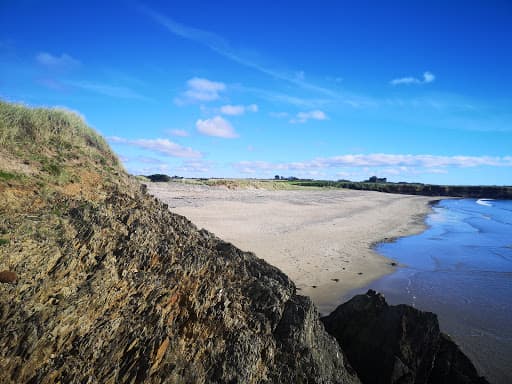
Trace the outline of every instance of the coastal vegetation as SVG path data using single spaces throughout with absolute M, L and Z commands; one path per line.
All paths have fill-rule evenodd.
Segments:
M 166 175 L 151 175 L 144 178 L 149 181 L 179 182 L 193 184 L 200 184 L 210 186 L 223 186 L 229 188 L 254 188 L 274 190 L 280 190 L 320 188 L 337 188 L 359 190 L 374 191 L 388 193 L 442 197 L 488 198 L 501 199 L 512 199 L 512 186 L 487 186 L 469 185 L 465 186 L 453 185 L 435 185 L 429 184 L 400 182 L 396 183 L 390 182 L 373 182 L 367 181 L 357 182 L 346 180 L 335 181 L 327 180 L 300 179 L 295 177 L 267 179 L 232 179 L 216 178 L 188 179 L 181 177 L 170 177 Z
M 299 180 L 292 183 L 300 186 L 319 187 L 342 188 L 375 191 L 389 193 L 443 197 L 489 198 L 504 199 L 512 199 L 512 186 L 477 186 L 437 185 L 414 183 L 368 182 L 336 181 L 309 180 Z

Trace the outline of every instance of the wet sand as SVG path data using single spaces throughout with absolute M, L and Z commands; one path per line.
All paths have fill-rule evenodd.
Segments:
M 204 228 L 245 251 L 250 251 L 285 272 L 296 284 L 300 293 L 311 297 L 321 313 L 327 314 L 342 302 L 343 296 L 350 291 L 394 271 L 391 261 L 372 250 L 374 244 L 385 240 L 421 232 L 425 229 L 424 217 L 430 210 L 430 197 L 387 194 L 378 192 L 335 189 L 291 190 L 235 189 L 172 182 L 168 183 L 148 183 L 148 192 L 168 204 L 171 211 L 185 216 L 200 228 Z

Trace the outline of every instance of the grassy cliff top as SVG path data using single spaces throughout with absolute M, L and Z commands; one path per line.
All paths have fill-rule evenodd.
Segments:
M 10 209 L 29 203 L 33 205 L 39 202 L 48 201 L 57 194 L 79 199 L 95 201 L 105 195 L 105 189 L 124 182 L 126 178 L 121 176 L 125 173 L 116 156 L 102 137 L 87 125 L 78 114 L 64 109 L 32 108 L 22 105 L 0 101 L 0 193 L 3 197 L 0 209 Z
M 102 157 L 104 162 L 116 166 L 120 165 L 118 160 L 104 139 L 95 131 L 86 125 L 82 117 L 72 111 L 56 108 L 32 108 L 17 104 L 0 101 L 0 145 L 4 151 L 6 150 L 18 156 L 30 157 L 35 153 L 44 152 L 48 155 L 64 156 L 68 155 Z

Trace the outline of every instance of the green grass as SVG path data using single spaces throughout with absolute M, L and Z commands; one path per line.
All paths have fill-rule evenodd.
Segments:
M 311 181 L 293 181 L 294 185 L 307 186 L 343 188 L 359 190 L 365 190 L 399 194 L 421 195 L 428 196 L 449 196 L 458 197 L 481 198 L 485 197 L 503 199 L 512 199 L 512 187 L 506 186 L 479 186 L 435 185 L 416 183 L 384 183 L 332 181 L 313 180 Z
M 306 186 L 298 185 L 286 180 L 275 180 L 271 179 L 267 180 L 259 179 L 177 179 L 173 179 L 169 182 L 178 183 L 213 186 L 218 187 L 222 186 L 233 189 L 252 189 L 275 190 L 295 190 L 320 189 L 316 186 Z
M 54 163 L 48 163 L 50 164 L 45 164 L 42 169 L 46 172 L 53 176 L 60 176 L 63 172 L 62 166 L 59 165 Z
M 0 246 L 9 244 L 9 240 L 7 239 L 0 238 Z
M 82 117 L 72 111 L 56 108 L 32 108 L 22 105 L 0 101 L 0 147 L 7 149 L 16 154 L 29 157 L 31 153 L 41 153 L 41 148 L 58 154 L 63 160 L 79 153 L 83 154 L 109 165 L 119 167 L 119 161 L 104 139 L 96 132 L 87 126 Z M 56 168 L 49 168 L 48 172 L 57 172 Z
M 8 181 L 14 179 L 18 179 L 19 177 L 19 175 L 12 173 L 7 172 L 0 170 L 0 180 Z

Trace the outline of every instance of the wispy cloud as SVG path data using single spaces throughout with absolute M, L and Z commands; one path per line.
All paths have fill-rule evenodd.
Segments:
M 241 65 L 251 68 L 274 78 L 288 82 L 307 90 L 315 92 L 331 97 L 337 98 L 341 95 L 330 89 L 305 81 L 303 72 L 299 71 L 288 73 L 284 71 L 273 69 L 247 58 L 242 54 L 233 48 L 226 39 L 212 32 L 184 25 L 146 6 L 141 6 L 140 9 L 158 23 L 174 34 L 180 37 L 197 42 L 207 47 L 213 51 Z
M 181 105 L 189 103 L 202 102 L 206 102 L 213 101 L 219 99 L 220 95 L 219 94 L 226 89 L 226 85 L 221 82 L 212 81 L 204 78 L 195 77 L 187 81 L 187 89 L 182 95 L 178 97 L 174 100 L 176 104 Z
M 251 105 L 227 105 L 221 106 L 220 110 L 220 114 L 221 113 L 225 115 L 232 115 L 232 116 L 245 114 L 247 112 L 256 112 L 259 110 L 258 105 L 254 104 L 249 104 Z
M 324 106 L 333 102 L 333 100 L 328 98 L 306 98 L 294 96 L 284 93 L 258 88 L 244 86 L 239 84 L 229 85 L 231 90 L 250 94 L 267 101 L 278 104 L 287 104 L 302 108 L 319 108 Z
M 82 81 L 70 81 L 65 84 L 88 91 L 111 97 L 125 99 L 135 99 L 148 101 L 152 100 L 142 95 L 130 88 L 119 86 L 115 86 L 107 84 L 94 82 Z
M 185 147 L 165 139 L 157 138 L 159 139 L 128 139 L 115 136 L 112 136 L 107 138 L 110 143 L 128 145 L 149 150 L 167 156 L 185 158 L 198 158 L 202 157 L 202 153 L 189 147 Z
M 337 108 L 345 106 L 356 109 L 363 108 L 369 108 L 378 106 L 380 101 L 370 97 L 346 93 L 336 95 L 336 97 L 331 97 L 324 95 L 317 97 L 299 97 L 291 94 L 279 92 L 272 90 L 243 86 L 239 84 L 230 85 L 230 89 L 251 94 L 257 97 L 273 103 L 287 104 L 302 108 L 322 108 L 328 105 L 336 105 Z
M 186 130 L 178 129 L 169 129 L 171 130 L 166 130 L 166 134 L 167 133 L 174 136 L 181 137 L 188 137 L 189 135 L 189 134 Z
M 271 112 L 270 111 L 269 116 L 280 119 L 286 118 L 290 115 L 289 114 L 288 112 Z
M 400 85 L 421 84 L 425 84 L 433 82 L 436 78 L 435 75 L 428 71 L 427 71 L 423 73 L 423 77 L 422 79 L 413 77 L 408 77 L 396 78 L 390 81 L 390 84 L 395 85 Z
M 58 80 L 51 78 L 43 78 L 37 80 L 37 83 L 49 89 L 56 91 L 64 91 L 66 88 L 65 84 L 64 84 Z
M 230 123 L 230 122 L 226 120 L 220 116 L 216 116 L 210 119 L 200 120 L 202 119 L 197 120 L 196 125 L 197 130 L 201 133 L 205 135 L 218 137 L 232 139 L 230 138 L 235 138 L 239 137 Z
M 139 156 L 132 159 L 130 159 L 130 161 L 134 161 L 146 164 L 158 165 L 162 165 L 166 164 L 166 163 L 156 158 L 145 156 Z
M 182 172 L 190 174 L 199 173 L 209 173 L 212 168 L 213 164 L 211 161 L 197 160 L 193 160 L 191 161 L 185 161 L 179 166 L 175 168 L 177 172 Z
M 290 123 L 305 123 L 309 120 L 327 120 L 328 118 L 324 111 L 318 110 L 313 110 L 311 111 L 305 112 L 301 112 L 297 113 L 296 117 L 290 120 Z
M 47 52 L 41 52 L 36 55 L 36 60 L 39 64 L 52 69 L 70 69 L 78 66 L 82 63 L 78 60 L 65 53 L 63 53 L 59 56 L 53 55 Z
M 421 168 L 440 173 L 444 172 L 446 167 L 458 167 L 462 168 L 483 166 L 502 167 L 512 167 L 512 156 L 447 156 L 425 155 L 395 154 L 349 154 L 327 158 L 321 158 L 300 162 L 292 162 L 276 163 L 261 161 L 244 161 L 232 164 L 237 169 L 246 171 L 250 169 L 254 171 L 278 171 L 282 170 L 295 171 L 350 167 L 362 168 L 367 167 L 395 167 L 402 167 L 401 171 Z

